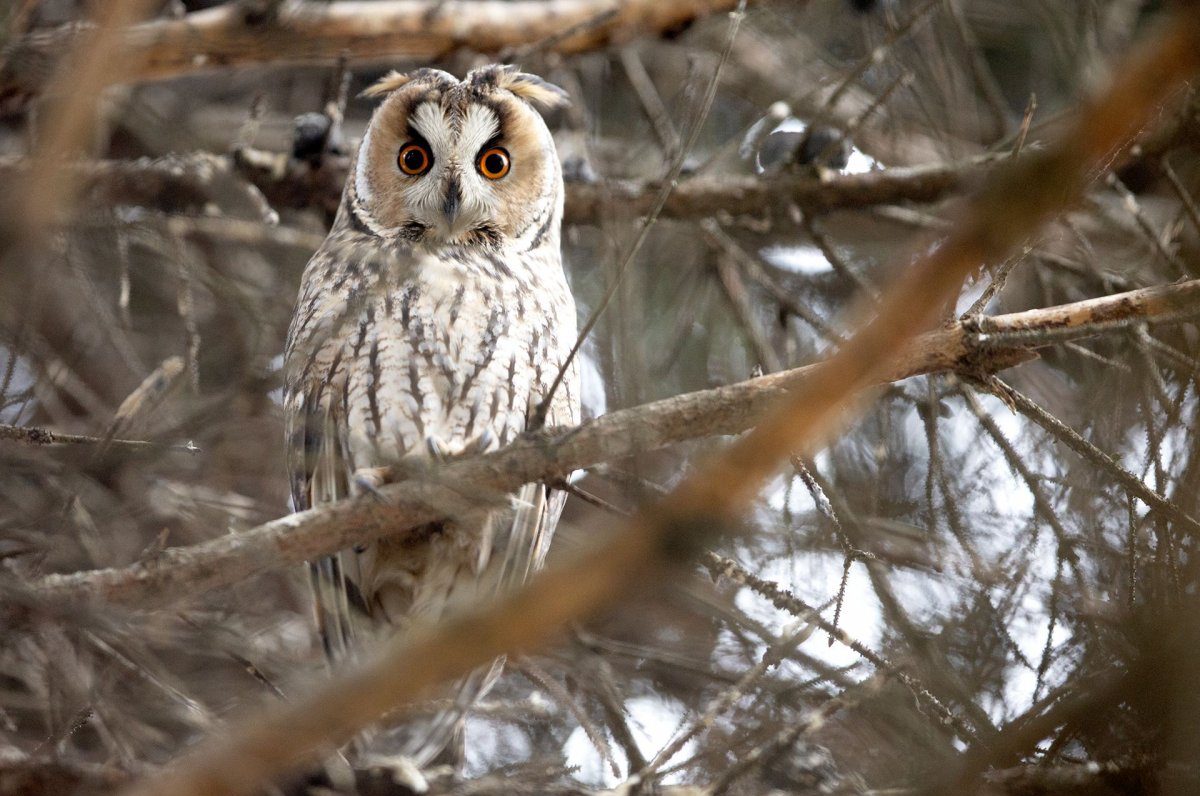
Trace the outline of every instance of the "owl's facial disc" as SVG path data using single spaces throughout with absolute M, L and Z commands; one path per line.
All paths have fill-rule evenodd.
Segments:
M 427 239 L 445 243 L 465 243 L 493 225 L 498 198 L 491 183 L 476 167 L 479 154 L 488 150 L 500 133 L 500 119 L 493 108 L 477 103 L 460 107 L 440 101 L 427 100 L 416 105 L 408 115 L 404 136 L 408 140 L 400 147 L 397 165 L 400 175 L 399 187 L 412 221 L 425 227 Z M 408 147 L 422 147 L 421 156 L 413 156 Z M 406 168 L 405 155 L 411 164 L 422 167 L 417 169 Z
M 490 84 L 459 82 L 441 74 L 412 82 L 391 93 L 370 123 L 360 151 L 353 187 L 360 206 L 377 229 L 415 243 L 494 246 L 545 227 L 561 194 L 561 181 L 551 136 L 543 120 L 526 100 Z

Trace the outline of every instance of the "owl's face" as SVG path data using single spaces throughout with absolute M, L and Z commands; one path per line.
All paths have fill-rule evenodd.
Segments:
M 562 90 L 511 67 L 491 66 L 473 71 L 461 82 L 443 71 L 427 69 L 404 75 L 392 74 L 367 91 L 367 95 L 387 97 L 374 114 L 360 146 L 349 190 L 355 214 L 377 234 L 414 243 L 476 245 L 495 249 L 504 242 L 544 236 L 561 216 L 562 192 L 561 171 L 551 135 L 534 106 L 551 107 L 566 102 Z

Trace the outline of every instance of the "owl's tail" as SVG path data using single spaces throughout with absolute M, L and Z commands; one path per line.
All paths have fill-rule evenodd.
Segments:
M 331 664 L 357 657 L 364 638 L 392 632 L 406 624 L 400 613 L 430 624 L 469 601 L 492 598 L 522 584 L 542 564 L 562 501 L 549 496 L 546 487 L 536 483 L 523 488 L 514 500 L 514 510 L 496 512 L 484 523 L 489 529 L 482 540 L 486 549 L 479 572 L 471 573 L 460 567 L 423 566 L 405 589 L 402 563 L 388 555 L 390 567 L 376 557 L 399 552 L 373 548 L 361 552 L 347 551 L 315 563 L 311 569 L 318 625 Z M 362 735 L 355 746 L 364 761 L 403 757 L 420 768 L 435 763 L 456 761 L 455 741 L 462 735 L 466 714 L 487 694 L 502 673 L 504 661 L 501 657 L 429 695 L 426 702 L 396 721 Z M 395 575 L 395 583 L 378 583 L 371 574 L 381 568 Z M 373 597 L 365 601 L 358 584 L 373 583 L 367 590 Z

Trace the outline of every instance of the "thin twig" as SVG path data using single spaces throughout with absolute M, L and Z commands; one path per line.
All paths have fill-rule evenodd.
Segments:
M 1200 533 L 1200 523 L 1172 501 L 1152 490 L 1141 480 L 1124 468 L 1112 457 L 1085 439 L 1078 433 L 1021 393 L 994 376 L 986 376 L 979 382 L 985 389 L 1010 405 L 1111 477 L 1121 486 L 1151 508 L 1162 513 L 1185 526 L 1193 533 Z
M 644 219 L 633 241 L 623 254 L 605 292 L 579 331 L 575 342 L 558 369 L 556 375 L 544 397 L 537 407 L 530 422 L 532 428 L 537 429 L 543 426 L 556 392 L 590 333 L 615 295 L 628 268 L 646 240 L 677 183 L 688 155 L 694 147 L 711 110 L 723 68 L 727 61 L 746 9 L 747 0 L 738 0 L 738 5 L 730 15 L 730 22 L 725 43 L 711 77 L 695 120 L 684 142 L 669 169 L 651 211 Z
M 14 441 L 36 446 L 59 445 L 109 445 L 138 450 L 163 450 L 196 453 L 202 450 L 191 442 L 180 444 L 168 444 L 151 441 L 122 439 L 55 432 L 44 428 L 0 424 L 0 439 Z

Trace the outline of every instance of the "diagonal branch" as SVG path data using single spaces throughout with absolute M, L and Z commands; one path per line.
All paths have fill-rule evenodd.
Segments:
M 609 414 L 569 430 L 555 429 L 520 439 L 505 449 L 448 463 L 432 478 L 414 479 L 382 488 L 387 505 L 373 498 L 350 501 L 281 518 L 236 535 L 224 535 L 206 543 L 163 551 L 159 556 L 124 567 L 45 577 L 34 586 L 48 597 L 70 600 L 102 600 L 134 607 L 156 608 L 243 581 L 256 573 L 301 563 L 380 536 L 397 534 L 461 510 L 473 500 L 452 485 L 469 483 L 473 493 L 506 494 L 531 481 L 553 481 L 576 469 L 643 453 L 689 439 L 741 433 L 756 423 L 766 408 L 792 390 L 823 382 L 829 365 L 818 363 L 718 388 L 677 396 Z M 1022 338 L 1019 343 L 1002 342 L 1005 334 L 1055 329 L 1051 343 L 1084 337 L 1116 321 L 1133 318 L 1151 320 L 1200 306 L 1200 279 L 1058 306 L 959 323 L 921 337 L 911 351 L 878 377 L 880 383 L 938 371 L 994 372 L 1028 360 L 1047 342 Z
M 245 793 L 324 747 L 335 745 L 435 684 L 464 674 L 499 655 L 534 648 L 575 621 L 642 592 L 731 528 L 789 456 L 812 454 L 844 420 L 849 408 L 871 384 L 887 377 L 923 330 L 931 326 L 967 276 L 985 262 L 997 262 L 1049 218 L 1077 200 L 1091 177 L 1118 155 L 1170 94 L 1200 68 L 1200 7 L 1179 4 L 1163 25 L 1114 70 L 1115 82 L 1103 96 L 1084 106 L 1052 149 L 1005 169 L 968 205 L 949 237 L 920 257 L 885 295 L 876 316 L 818 368 L 820 377 L 803 379 L 774 404 L 751 432 L 687 475 L 671 493 L 640 511 L 602 545 L 572 561 L 539 574 L 527 586 L 491 604 L 390 641 L 377 657 L 306 697 L 252 717 L 198 745 L 174 765 L 136 785 L 130 794 L 186 796 Z

